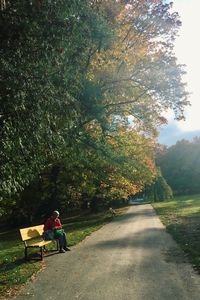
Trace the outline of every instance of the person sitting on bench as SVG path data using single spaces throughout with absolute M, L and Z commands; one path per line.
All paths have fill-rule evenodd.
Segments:
M 62 226 L 61 222 L 59 218 L 59 212 L 57 211 L 53 211 L 52 216 L 46 220 L 44 227 L 44 238 L 45 240 L 49 240 L 58 239 L 59 241 L 60 254 L 61 253 L 65 253 L 65 251 L 70 251 L 70 250 L 67 246 L 67 240 L 66 235 Z

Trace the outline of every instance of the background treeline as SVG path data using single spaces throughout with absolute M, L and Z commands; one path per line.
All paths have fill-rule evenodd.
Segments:
M 171 187 L 166 180 L 161 171 L 160 167 L 157 167 L 157 174 L 154 180 L 151 184 L 147 184 L 144 189 L 144 194 L 145 200 L 148 200 L 152 202 L 163 201 L 173 198 L 174 193 Z
M 179 195 L 195 194 L 200 193 L 200 138 L 196 137 L 191 141 L 183 140 L 179 141 L 174 145 L 168 148 L 164 148 L 160 149 L 157 159 L 157 164 L 161 167 L 163 175 L 170 186 L 173 190 L 174 194 Z
M 182 81 L 183 67 L 177 63 L 173 50 L 174 39 L 181 24 L 178 15 L 171 10 L 171 5 L 159 0 L 57 0 L 53 1 L 43 0 L 1 0 L 0 23 L 0 38 L 1 42 L 0 61 L 1 78 L 0 83 L 1 98 L 0 109 L 0 161 L 0 215 L 3 220 L 11 220 L 22 219 L 31 221 L 44 215 L 56 208 L 65 212 L 78 208 L 85 208 L 89 205 L 94 211 L 102 205 L 108 205 L 111 201 L 124 200 L 142 190 L 156 179 L 157 171 L 154 160 L 155 141 L 157 134 L 157 127 L 166 121 L 162 114 L 168 108 L 174 110 L 177 119 L 182 119 L 184 106 L 188 104 L 185 85 Z

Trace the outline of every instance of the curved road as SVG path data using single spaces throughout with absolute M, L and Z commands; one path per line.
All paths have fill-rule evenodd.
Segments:
M 39 300 L 61 299 L 68 300 L 74 299 L 89 300 L 183 300 L 200 300 L 200 276 L 194 273 L 190 265 L 184 261 L 183 254 L 176 244 L 166 232 L 164 227 L 150 205 L 139 205 L 131 207 L 125 215 L 116 219 L 88 237 L 78 245 L 72 248 L 73 251 L 45 258 L 48 265 L 46 269 L 39 273 L 37 277 L 33 282 L 29 282 L 21 292 L 15 299 L 20 300 L 28 299 Z

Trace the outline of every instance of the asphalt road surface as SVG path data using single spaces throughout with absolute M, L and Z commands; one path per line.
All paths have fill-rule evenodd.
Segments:
M 166 232 L 164 227 L 150 205 L 136 205 L 131 207 L 125 215 L 117 218 L 113 221 L 91 235 L 78 245 L 72 248 L 72 251 L 45 258 L 48 267 L 37 275 L 36 280 L 30 281 L 15 299 L 20 300 L 28 299 L 41 300 L 59 299 L 68 300 L 74 299 L 89 300 L 182 300 L 200 300 L 200 276 L 195 273 L 192 268 L 185 260 L 183 254 L 177 245 Z

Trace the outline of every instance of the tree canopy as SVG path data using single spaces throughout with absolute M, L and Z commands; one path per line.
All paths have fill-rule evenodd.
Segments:
M 173 50 L 173 43 L 180 25 L 179 15 L 171 10 L 171 5 L 159 0 L 102 0 L 58 0 L 54 1 L 42 0 L 31 0 L 1 1 L 0 21 L 1 47 L 0 53 L 1 83 L 0 129 L 1 140 L 0 151 L 1 159 L 0 188 L 2 205 L 7 205 L 13 195 L 17 195 L 33 181 L 43 180 L 48 172 L 49 184 L 52 180 L 61 198 L 58 202 L 65 206 L 67 202 L 80 200 L 85 195 L 91 198 L 99 195 L 105 199 L 124 198 L 143 189 L 146 183 L 151 183 L 156 175 L 156 169 L 154 163 L 154 152 L 157 127 L 166 121 L 162 113 L 169 108 L 173 109 L 178 120 L 182 118 L 184 107 L 188 104 L 187 95 L 182 77 L 185 68 L 177 63 Z M 56 198 L 54 189 L 50 188 L 51 198 Z M 19 203 L 17 199 L 11 206 Z

